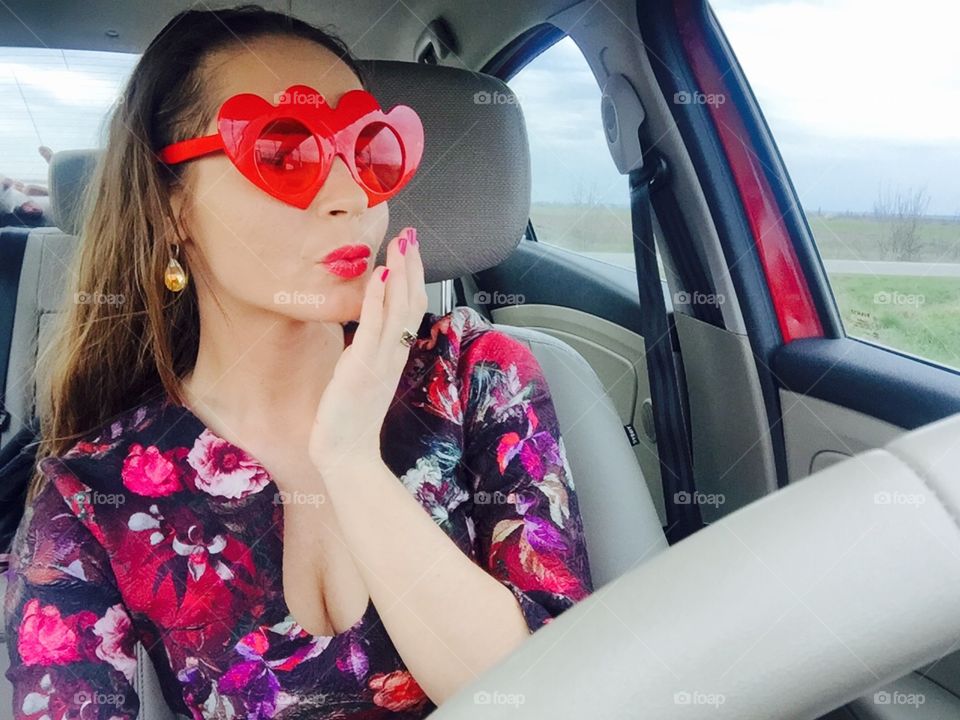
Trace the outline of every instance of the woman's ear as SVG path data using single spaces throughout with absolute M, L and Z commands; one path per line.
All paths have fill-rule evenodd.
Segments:
M 185 181 L 179 181 L 171 187 L 169 195 L 169 205 L 170 213 L 167 220 L 169 225 L 168 230 L 170 234 L 171 240 L 185 244 L 192 240 L 188 225 L 189 206 L 187 189 Z

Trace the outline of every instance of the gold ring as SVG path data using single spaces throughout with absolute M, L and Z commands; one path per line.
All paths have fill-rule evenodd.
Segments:
M 409 348 L 412 348 L 418 339 L 416 335 L 412 333 L 406 328 L 404 328 L 401 339 L 401 342 Z

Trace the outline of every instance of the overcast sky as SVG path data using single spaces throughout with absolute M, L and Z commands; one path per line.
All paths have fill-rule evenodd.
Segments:
M 36 149 L 42 143 L 56 151 L 101 146 L 99 133 L 106 113 L 119 94 L 137 59 L 137 55 L 38 48 L 0 48 L 0 138 L 0 173 L 30 182 L 46 182 L 46 165 Z
M 955 0 L 913 0 L 908 4 L 862 0 L 712 0 L 712 4 L 762 107 L 804 206 L 808 209 L 870 211 L 880 188 L 925 186 L 931 198 L 929 213 L 952 215 L 960 213 L 960 182 L 955 178 L 960 161 L 960 46 L 955 37 L 960 21 L 960 3 Z M 100 145 L 101 122 L 135 62 L 137 56 L 38 49 L 0 49 L 0 173 L 32 181 L 45 181 L 45 166 L 35 149 L 41 142 L 57 150 Z M 571 201 L 579 192 L 619 206 L 627 203 L 626 182 L 614 169 L 598 123 L 600 90 L 574 42 L 566 39 L 527 66 L 510 84 L 518 96 L 528 123 L 534 172 L 533 201 Z
M 870 0 L 817 0 L 774 2 L 742 0 L 711 0 L 715 11 L 762 108 L 805 208 L 870 210 L 879 188 L 926 186 L 931 199 L 929 213 L 954 215 L 960 212 L 960 44 L 957 40 L 960 6 L 956 0 L 913 0 L 907 3 Z
M 870 211 L 880 189 L 927 187 L 930 214 L 960 214 L 960 42 L 955 38 L 960 22 L 960 3 L 955 0 L 914 0 L 908 4 L 867 0 L 712 0 L 712 5 L 758 100 L 806 209 Z M 626 185 L 618 180 L 599 127 L 599 89 L 573 41 L 564 40 L 525 68 L 512 84 L 530 125 L 534 168 L 534 200 L 569 199 L 578 168 L 584 183 L 608 190 L 602 196 L 609 203 L 626 204 Z

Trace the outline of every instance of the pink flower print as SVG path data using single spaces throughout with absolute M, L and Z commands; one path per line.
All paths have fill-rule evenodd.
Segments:
M 121 604 L 117 604 L 107 609 L 105 616 L 94 623 L 94 633 L 101 638 L 101 643 L 96 649 L 96 655 L 124 674 L 129 683 L 133 683 L 136 666 L 136 660 L 132 653 L 132 648 L 129 643 L 132 637 L 129 633 L 131 625 L 130 617 Z
M 235 499 L 260 491 L 269 481 L 269 477 L 265 469 L 241 449 L 218 437 L 208 430 L 204 428 L 187 457 L 187 463 L 197 471 L 195 482 L 198 489 L 211 495 Z
M 134 442 L 122 464 L 121 476 L 124 486 L 137 494 L 151 497 L 161 497 L 170 495 L 182 489 L 181 477 L 183 473 L 180 462 L 186 453 L 185 448 L 177 448 L 163 453 L 154 445 L 145 447 Z
M 17 638 L 18 651 L 25 665 L 48 665 L 74 662 L 80 659 L 77 630 L 63 618 L 59 609 L 53 605 L 42 605 L 37 598 L 32 598 L 24 607 Z

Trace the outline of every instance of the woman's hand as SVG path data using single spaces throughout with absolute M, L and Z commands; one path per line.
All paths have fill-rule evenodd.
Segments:
M 309 441 L 309 457 L 323 476 L 347 471 L 358 464 L 381 463 L 380 431 L 411 351 L 401 340 L 404 328 L 416 334 L 428 305 L 423 269 L 415 228 L 406 228 L 388 244 L 386 264 L 388 275 L 385 281 L 381 280 L 383 266 L 375 267 L 367 285 L 359 320 L 352 342 L 344 351 L 320 400 Z

